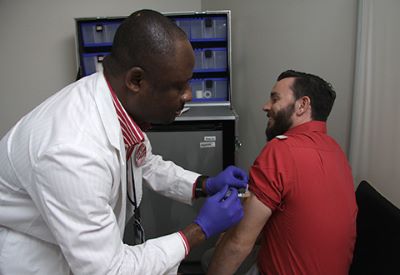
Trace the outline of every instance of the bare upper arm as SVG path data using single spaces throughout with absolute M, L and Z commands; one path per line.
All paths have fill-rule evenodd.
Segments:
M 255 195 L 252 194 L 243 201 L 244 211 L 244 217 L 236 226 L 232 228 L 223 236 L 214 252 L 207 274 L 233 274 L 245 258 L 250 252 L 260 232 L 270 217 L 272 212 L 270 208 L 269 208 L 259 201 Z
M 258 236 L 265 224 L 266 224 L 272 213 L 271 209 L 262 203 L 255 195 L 251 193 L 250 197 L 246 198 L 243 202 L 244 212 L 244 216 L 242 220 L 232 230 L 230 234 L 233 239 L 241 244 L 245 246 L 252 246 L 256 240 Z

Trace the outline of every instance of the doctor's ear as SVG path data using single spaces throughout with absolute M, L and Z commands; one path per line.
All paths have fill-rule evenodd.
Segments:
M 144 71 L 142 68 L 138 67 L 132 67 L 126 72 L 124 82 L 125 80 L 125 84 L 128 89 L 134 92 L 139 92 L 142 82 L 144 78 Z

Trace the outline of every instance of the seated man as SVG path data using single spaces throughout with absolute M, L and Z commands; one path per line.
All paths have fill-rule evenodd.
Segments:
M 257 262 L 258 272 L 252 274 L 328 274 L 336 275 L 347 274 L 351 263 L 356 235 L 356 221 L 357 209 L 351 170 L 345 155 L 333 138 L 327 135 L 326 120 L 332 108 L 336 95 L 330 84 L 315 75 L 289 70 L 279 76 L 268 101 L 263 108 L 269 118 L 266 134 L 268 142 L 263 149 L 251 168 L 249 188 L 252 194 L 244 202 L 244 217 L 241 222 L 225 234 L 216 249 L 208 269 L 208 274 L 233 274 L 252 249 L 259 235 L 262 239 Z

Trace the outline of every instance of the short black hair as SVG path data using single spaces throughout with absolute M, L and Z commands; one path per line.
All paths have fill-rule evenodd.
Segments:
M 153 10 L 145 10 L 147 9 L 134 12 L 121 23 L 114 37 L 111 53 L 105 60 L 104 64 L 109 69 L 109 73 L 114 74 L 122 73 L 135 66 L 141 67 L 149 70 L 156 69 L 158 64 L 168 56 L 173 57 L 175 54 L 175 44 L 178 39 L 187 39 L 186 35 L 172 20 L 158 12 Z
M 294 77 L 295 80 L 291 88 L 294 94 L 296 100 L 304 96 L 308 96 L 311 100 L 312 118 L 313 120 L 322 121 L 326 121 L 331 111 L 336 97 L 336 93 L 333 89 L 332 85 L 320 77 L 309 73 L 306 73 L 293 70 L 288 70 L 283 72 L 278 76 L 277 81 L 279 81 L 285 78 Z

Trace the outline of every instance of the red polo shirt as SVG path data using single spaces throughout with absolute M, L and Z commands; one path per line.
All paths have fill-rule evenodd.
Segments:
M 317 121 L 312 121 L 293 128 L 286 132 L 284 136 L 280 136 L 267 143 L 253 165 L 250 172 L 250 189 L 262 203 L 271 209 L 273 213 L 261 234 L 263 238 L 258 263 L 261 272 L 267 274 L 313 274 L 336 275 L 347 274 L 351 263 L 356 235 L 356 219 L 357 209 L 352 174 L 346 156 L 335 141 L 326 134 L 326 123 Z

